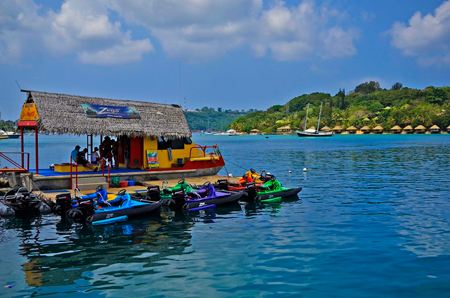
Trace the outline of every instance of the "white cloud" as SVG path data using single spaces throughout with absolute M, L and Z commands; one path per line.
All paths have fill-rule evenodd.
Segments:
M 30 0 L 16 0 L 8 3 L 14 3 L 16 9 L 9 8 L 6 13 L 0 12 L 0 52 L 13 56 L 20 57 L 26 48 L 27 36 L 36 36 L 34 46 L 44 48 L 54 54 L 61 55 L 73 54 L 83 63 L 103 64 L 136 62 L 146 53 L 154 51 L 150 39 L 157 40 L 164 51 L 170 56 L 192 61 L 206 60 L 216 58 L 236 49 L 245 48 L 252 49 L 257 56 L 269 56 L 279 60 L 297 60 L 315 58 L 337 58 L 354 55 L 356 51 L 354 43 L 357 36 L 355 31 L 341 26 L 342 14 L 323 5 L 316 5 L 311 1 L 305 0 L 294 6 L 289 6 L 281 0 L 269 5 L 260 0 L 124 0 L 66 0 L 57 11 L 47 10 L 40 14 L 41 9 Z M 140 39 L 132 39 L 132 33 L 123 28 L 144 28 L 147 35 Z
M 43 52 L 47 50 L 55 54 L 75 54 L 81 62 L 93 64 L 110 64 L 125 63 L 140 60 L 143 54 L 152 51 L 153 47 L 148 39 L 133 40 L 130 32 L 123 31 L 121 23 L 117 21 L 113 22 L 108 14 L 107 1 L 71 0 L 65 1 L 58 12 L 49 10 L 44 14 L 38 14 L 39 7 L 30 0 L 19 0 L 15 1 L 5 1 L 0 4 L 0 53 L 4 60 L 8 61 L 12 58 L 17 59 L 28 52 Z
M 134 41 L 130 40 L 126 40 L 122 43 L 105 49 L 101 49 L 97 51 L 82 51 L 79 55 L 80 61 L 84 63 L 91 64 L 101 64 L 106 65 L 127 63 L 128 62 L 133 62 L 141 60 L 143 54 L 154 49 L 150 43 L 147 39 L 143 40 L 138 40 Z
M 416 57 L 420 63 L 425 64 L 445 63 L 450 65 L 450 1 L 445 1 L 440 6 L 435 9 L 434 14 L 429 14 L 422 16 L 421 12 L 416 12 L 410 19 L 408 24 L 398 23 L 394 24 L 390 31 L 392 39 L 392 44 L 406 55 Z
M 290 60 L 305 59 L 317 56 L 324 58 L 334 58 L 354 55 L 356 52 L 354 45 L 354 40 L 357 36 L 354 30 L 344 29 L 336 25 L 331 27 L 330 24 L 338 15 L 336 11 L 327 9 L 327 7 L 316 8 L 312 1 L 305 1 L 294 7 L 288 7 L 282 2 L 263 12 L 259 22 L 257 37 L 252 46 L 258 55 L 263 55 L 270 51 L 274 57 L 279 60 Z

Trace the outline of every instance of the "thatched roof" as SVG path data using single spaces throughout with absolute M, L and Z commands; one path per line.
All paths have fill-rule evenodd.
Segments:
M 410 125 L 408 125 L 404 127 L 403 130 L 409 131 L 414 129 L 413 128 L 411 125 Z
M 291 126 L 289 125 L 285 125 L 287 126 L 283 126 L 276 129 L 279 131 L 284 130 L 291 130 Z
M 350 131 L 355 131 L 358 129 L 356 127 L 352 126 L 349 127 L 345 130 Z
M 396 125 L 392 127 L 391 130 L 394 131 L 399 131 L 403 129 L 399 126 L 397 125 Z
M 430 127 L 430 130 L 440 130 L 440 127 L 436 125 L 434 125 Z
M 331 131 L 331 128 L 327 126 L 325 126 L 321 128 L 321 131 L 327 132 Z
M 336 131 L 341 131 L 343 128 L 339 125 L 337 125 L 331 130 Z
M 73 134 L 82 135 L 86 134 L 119 136 L 117 135 L 142 136 L 188 137 L 192 135 L 182 109 L 179 105 L 174 105 L 128 100 L 120 100 L 62 94 L 23 90 L 28 93 L 28 97 L 27 102 L 35 102 L 40 118 L 39 129 L 44 132 L 59 134 Z M 127 107 L 136 110 L 139 115 L 138 119 L 104 118 L 87 117 L 86 113 L 81 104 L 105 105 L 119 107 Z
M 374 127 L 373 130 L 376 131 L 381 131 L 385 129 L 381 126 L 379 125 L 378 125 Z
M 370 131 L 370 127 L 368 126 L 364 126 L 359 130 L 364 131 Z
M 426 130 L 426 126 L 425 128 L 423 125 L 419 125 L 415 127 L 414 130 Z
M 253 129 L 251 130 L 250 131 L 250 132 L 254 133 L 258 133 L 261 131 L 257 129 Z

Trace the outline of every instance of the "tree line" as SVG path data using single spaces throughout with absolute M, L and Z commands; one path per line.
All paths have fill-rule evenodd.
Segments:
M 341 89 L 334 95 L 318 92 L 297 96 L 283 105 L 275 105 L 264 111 L 253 112 L 237 118 L 231 123 L 230 127 L 239 131 L 247 132 L 255 128 L 267 133 L 274 132 L 278 127 L 289 125 L 294 129 L 303 128 L 307 104 L 310 104 L 307 127 L 316 125 L 319 112 L 320 104 L 323 103 L 321 126 L 331 126 L 339 125 L 346 127 L 353 125 L 357 127 L 381 125 L 385 128 L 390 128 L 395 125 L 405 126 L 410 125 L 415 126 L 421 124 L 427 127 L 435 124 L 445 129 L 450 123 L 450 87 L 427 87 L 423 89 L 417 89 L 405 87 L 400 82 L 396 83 L 389 89 L 383 89 L 377 81 L 369 81 L 356 86 L 354 90 L 350 92 Z

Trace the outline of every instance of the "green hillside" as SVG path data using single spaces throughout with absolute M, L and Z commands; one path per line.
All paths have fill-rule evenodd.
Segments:
M 222 131 L 227 130 L 232 122 L 236 119 L 248 113 L 247 111 L 238 111 L 217 109 L 204 107 L 204 108 L 193 111 L 185 111 L 185 115 L 191 130 L 200 130 L 205 131 L 209 130 L 216 131 Z
M 321 126 L 328 126 L 341 125 L 345 127 L 352 125 L 358 127 L 365 125 L 373 126 L 378 125 L 389 128 L 395 125 L 405 126 L 410 124 L 414 126 L 421 124 L 427 127 L 436 124 L 442 128 L 450 125 L 450 87 L 428 87 L 422 90 L 404 87 L 399 83 L 394 84 L 390 90 L 382 89 L 377 81 L 360 84 L 348 95 L 341 89 L 337 94 L 317 93 L 305 94 L 294 98 L 285 104 L 272 106 L 266 111 L 254 112 L 238 118 L 231 125 L 235 130 L 247 132 L 254 128 L 268 133 L 273 132 L 279 127 L 289 124 L 294 130 L 303 127 L 307 104 L 310 103 L 308 119 L 308 127 L 317 125 L 320 103 L 323 102 L 323 108 Z

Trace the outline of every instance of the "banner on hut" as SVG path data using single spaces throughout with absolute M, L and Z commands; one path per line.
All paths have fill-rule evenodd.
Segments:
M 135 108 L 124 106 L 114 106 L 94 104 L 83 104 L 81 105 L 88 118 L 108 118 L 131 119 L 141 119 L 139 112 Z

